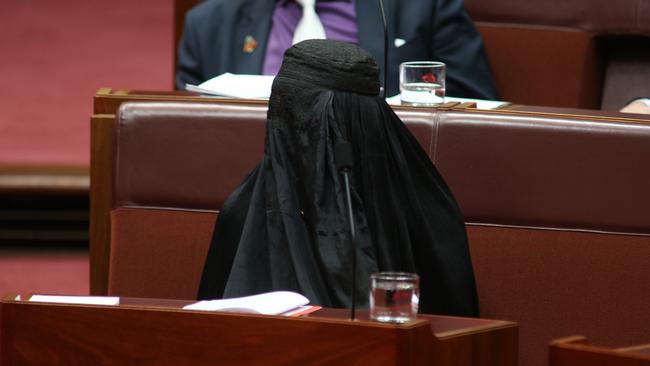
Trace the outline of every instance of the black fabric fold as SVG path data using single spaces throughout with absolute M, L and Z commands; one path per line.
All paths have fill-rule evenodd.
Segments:
M 199 290 L 199 299 L 243 296 L 273 290 L 290 290 L 302 293 L 314 304 L 330 307 L 349 307 L 351 295 L 351 261 L 353 247 L 350 243 L 343 180 L 336 168 L 333 147 L 342 140 L 350 142 L 353 148 L 354 166 L 351 178 L 355 225 L 357 229 L 357 305 L 368 306 L 369 275 L 377 271 L 403 271 L 419 273 L 421 280 L 420 310 L 427 313 L 478 316 L 476 290 L 463 218 L 451 192 L 426 154 L 406 127 L 379 95 L 378 68 L 370 55 L 354 45 L 329 40 L 308 40 L 295 45 L 286 52 L 282 68 L 274 81 L 269 106 L 264 157 L 258 166 L 226 201 L 216 225 Z

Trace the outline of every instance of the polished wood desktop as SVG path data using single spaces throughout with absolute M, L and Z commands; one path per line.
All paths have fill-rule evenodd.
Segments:
M 3 366 L 38 365 L 259 365 L 481 365 L 517 365 L 517 324 L 507 321 L 427 315 L 421 315 L 417 320 L 401 325 L 370 322 L 363 312 L 356 321 L 347 320 L 348 311 L 343 309 L 322 309 L 307 316 L 297 318 L 217 312 L 191 311 L 181 309 L 190 301 L 122 298 L 119 306 L 75 305 L 20 301 L 9 295 L 0 305 L 0 353 Z
M 549 346 L 549 366 L 589 366 L 600 365 L 623 366 L 646 366 L 650 365 L 650 344 L 646 344 L 627 347 L 613 348 L 590 344 L 587 342 L 587 338 L 583 336 L 573 336 L 552 341 Z
M 141 90 L 102 88 L 96 92 L 94 99 L 94 114 L 114 114 L 123 102 L 168 102 L 219 103 L 223 102 L 248 104 L 255 103 L 266 105 L 266 101 L 262 100 L 234 99 L 206 95 L 185 91 L 161 91 Z M 590 118 L 613 119 L 623 121 L 637 121 L 642 120 L 650 123 L 650 115 L 630 114 L 592 109 L 569 108 L 516 104 L 508 103 L 496 109 L 487 111 L 476 109 L 473 103 L 460 103 L 450 102 L 435 108 L 442 109 L 488 112 L 502 114 L 527 115 L 525 114 L 555 116 L 584 116 Z M 392 106 L 396 109 L 416 109 L 429 107 Z

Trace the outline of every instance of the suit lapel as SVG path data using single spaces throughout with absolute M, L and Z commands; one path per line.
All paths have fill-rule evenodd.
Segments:
M 373 56 L 382 71 L 384 67 L 384 41 L 383 28 L 380 9 L 377 0 L 356 0 L 357 21 L 359 40 L 359 45 Z M 393 46 L 390 41 L 394 39 L 395 25 L 393 24 L 394 16 L 394 0 L 383 0 L 386 14 L 389 40 L 389 53 Z M 383 70 L 380 77 L 383 85 Z
M 232 58 L 233 72 L 241 74 L 259 74 L 261 73 L 271 22 L 275 1 L 271 0 L 246 0 L 241 10 L 242 15 L 237 22 L 235 28 L 234 40 L 235 44 L 232 50 Z

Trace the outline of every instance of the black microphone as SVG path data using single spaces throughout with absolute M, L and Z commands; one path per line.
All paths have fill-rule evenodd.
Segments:
M 384 71 L 383 69 L 384 77 L 384 82 L 383 97 L 385 98 L 389 97 L 388 92 L 388 58 L 389 44 L 387 24 L 384 7 L 383 0 L 378 0 L 379 6 L 380 11 L 382 20 L 384 37 Z
M 338 169 L 343 175 L 346 194 L 348 217 L 349 222 L 352 252 L 352 277 L 351 306 L 351 313 L 350 317 L 353 321 L 355 318 L 356 300 L 356 268 L 357 256 L 356 235 L 350 190 L 349 173 L 351 172 L 353 165 L 353 157 L 350 143 L 346 141 L 341 141 L 336 144 L 334 154 L 336 164 Z

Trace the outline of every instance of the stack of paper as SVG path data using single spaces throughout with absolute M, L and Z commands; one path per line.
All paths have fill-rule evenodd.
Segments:
M 184 307 L 184 309 L 192 310 L 223 311 L 264 314 L 269 315 L 276 315 L 286 313 L 304 306 L 310 303 L 308 299 L 302 295 L 294 292 L 286 291 L 272 292 L 244 297 L 226 299 L 201 301 Z
M 198 85 L 186 84 L 186 90 L 201 93 L 226 97 L 252 99 L 268 99 L 271 93 L 271 88 L 274 76 L 266 75 L 252 75 L 224 73 L 214 78 L 208 80 Z
M 496 109 L 503 106 L 512 104 L 508 102 L 488 100 L 468 98 L 464 98 L 454 97 L 445 96 L 444 101 L 445 103 L 450 102 L 464 103 L 467 102 L 476 103 L 476 108 L 485 110 Z M 401 105 L 401 97 L 399 94 L 392 97 L 386 99 L 389 105 Z
M 185 90 L 206 94 L 225 97 L 251 99 L 268 99 L 271 93 L 271 89 L 274 77 L 270 75 L 254 75 L 225 73 L 208 80 L 198 85 L 187 84 Z M 504 105 L 511 104 L 507 102 L 487 100 L 452 97 L 446 96 L 444 102 L 472 102 L 476 103 L 478 109 L 495 109 Z M 401 105 L 400 94 L 386 99 L 390 105 Z
M 99 305 L 119 305 L 119 297 L 91 296 L 68 296 L 46 295 L 32 295 L 29 299 L 30 302 L 44 302 L 51 303 L 74 304 Z

